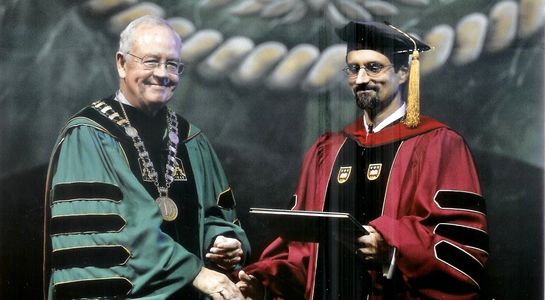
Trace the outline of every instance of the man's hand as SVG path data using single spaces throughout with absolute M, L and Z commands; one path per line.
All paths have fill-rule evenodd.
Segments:
M 244 298 L 238 287 L 225 275 L 221 273 L 203 267 L 195 278 L 192 283 L 194 287 L 214 300 L 232 299 L 239 300 L 244 300 Z
M 240 290 L 244 296 L 248 300 L 260 300 L 264 299 L 265 288 L 261 283 L 255 276 L 248 274 L 242 270 L 238 272 L 238 277 L 240 281 L 235 284 Z
M 241 243 L 237 239 L 229 238 L 219 235 L 221 236 L 217 236 L 212 246 L 209 251 L 206 255 L 206 258 L 215 263 L 219 266 L 224 269 L 229 270 L 233 269 L 236 265 L 242 261 L 243 251 L 241 247 Z
M 359 258 L 363 261 L 372 265 L 379 263 L 382 256 L 383 252 L 386 247 L 384 240 L 380 233 L 376 231 L 373 227 L 369 226 L 363 226 L 369 233 L 369 234 L 361 236 L 357 239 L 357 248 L 356 252 Z

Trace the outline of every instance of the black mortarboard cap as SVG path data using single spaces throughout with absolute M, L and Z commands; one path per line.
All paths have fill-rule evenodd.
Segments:
M 361 50 L 365 49 L 374 50 L 386 54 L 411 53 L 415 50 L 420 52 L 429 50 L 430 47 L 421 41 L 383 22 L 367 21 L 369 22 L 350 22 L 338 32 L 341 39 L 347 42 L 347 52 L 353 50 Z

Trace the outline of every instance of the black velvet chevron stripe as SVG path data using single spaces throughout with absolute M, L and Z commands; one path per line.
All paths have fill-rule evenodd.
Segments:
M 297 204 L 297 196 L 295 193 L 290 199 L 287 209 L 293 209 Z
M 121 246 L 92 246 L 90 247 L 85 247 L 61 249 L 53 251 L 52 256 L 52 267 L 56 269 L 62 269 L 76 267 L 81 267 L 79 268 L 90 266 L 101 268 L 106 268 L 121 265 L 125 263 L 131 254 L 126 249 Z
M 435 245 L 437 258 L 462 272 L 468 276 L 473 280 L 480 286 L 483 281 L 485 273 L 484 272 L 484 268 L 477 260 L 467 253 L 453 245 L 444 241 L 442 241 Z
M 229 189 L 223 192 L 218 196 L 218 200 L 217 203 L 219 207 L 230 209 L 234 208 L 236 204 L 235 201 L 233 194 L 231 189 L 229 187 Z
M 53 198 L 53 202 L 80 199 L 104 199 L 118 202 L 122 200 L 123 195 L 121 191 L 117 186 L 110 184 L 99 182 L 75 182 L 73 183 L 65 183 L 56 185 L 54 189 Z
M 54 299 L 125 299 L 132 288 L 132 284 L 126 278 L 107 278 L 105 279 L 99 279 L 75 281 L 57 284 L 54 286 Z
M 99 232 L 118 232 L 126 225 L 126 221 L 121 216 L 112 214 L 110 215 L 96 215 L 91 214 L 87 215 L 76 215 L 56 216 L 51 218 L 50 232 L 54 235 L 59 234 L 66 234 Z
M 439 224 L 436 229 L 435 233 L 442 236 L 467 246 L 480 249 L 484 251 L 489 252 L 489 237 L 487 233 L 473 228 L 451 224 Z
M 439 191 L 436 195 L 435 200 L 441 208 L 446 209 L 460 209 L 471 210 L 485 214 L 486 214 L 486 210 L 484 198 L 478 195 L 472 193 L 461 191 Z

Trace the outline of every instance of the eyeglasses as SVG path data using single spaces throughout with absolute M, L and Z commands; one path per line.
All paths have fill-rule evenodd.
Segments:
M 172 61 L 167 61 L 162 63 L 155 58 L 151 57 L 140 57 L 130 53 L 126 53 L 136 58 L 137 58 L 142 65 L 145 70 L 153 70 L 161 65 L 165 65 L 167 73 L 174 75 L 181 76 L 183 72 L 185 67 L 182 62 Z
M 376 76 L 382 72 L 383 71 L 393 66 L 392 64 L 388 65 L 384 65 L 376 62 L 371 62 L 361 66 L 357 64 L 349 64 L 342 70 L 350 77 L 356 77 L 359 73 L 361 69 L 365 70 L 368 76 Z

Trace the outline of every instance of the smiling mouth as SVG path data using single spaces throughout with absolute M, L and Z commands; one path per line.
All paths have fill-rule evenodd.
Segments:
M 157 87 L 163 88 L 167 88 L 170 86 L 167 84 L 157 84 L 151 83 L 147 85 L 150 85 L 148 86 Z
M 358 90 L 356 91 L 356 95 L 365 94 L 377 93 L 376 92 L 374 89 L 365 89 L 363 90 Z

